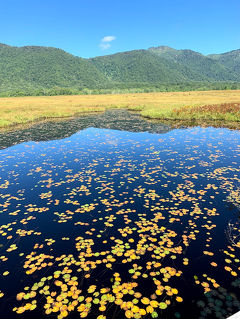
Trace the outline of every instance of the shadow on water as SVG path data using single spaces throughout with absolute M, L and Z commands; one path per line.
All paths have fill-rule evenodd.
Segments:
M 141 117 L 140 115 L 131 113 L 125 110 L 109 110 L 104 113 L 85 116 L 68 120 L 42 122 L 35 124 L 30 127 L 17 130 L 0 133 L 0 149 L 12 146 L 21 143 L 29 141 L 46 141 L 66 138 L 81 130 L 92 127 L 103 129 L 109 129 L 133 132 L 147 132 L 160 134 L 165 133 L 171 130 L 171 126 L 169 125 L 158 122 L 152 122 Z

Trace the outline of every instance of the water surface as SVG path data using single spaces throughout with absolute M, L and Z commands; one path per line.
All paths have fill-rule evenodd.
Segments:
M 3 318 L 156 318 L 181 318 L 185 319 L 226 318 L 240 309 L 240 249 L 239 226 L 240 132 L 223 128 L 201 127 L 174 129 L 160 123 L 151 123 L 125 111 L 111 111 L 103 115 L 96 115 L 62 122 L 37 124 L 29 129 L 1 134 L 0 169 L 0 273 L 1 277 L 0 296 L 0 312 Z

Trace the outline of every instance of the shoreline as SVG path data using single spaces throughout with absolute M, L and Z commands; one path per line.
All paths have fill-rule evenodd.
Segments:
M 0 132 L 12 130 L 16 130 L 22 127 L 28 127 L 41 122 L 70 119 L 98 113 L 102 113 L 109 109 L 123 109 L 140 114 L 143 118 L 153 120 L 170 123 L 176 128 L 183 125 L 190 126 L 211 126 L 236 128 L 240 128 L 240 90 L 231 90 L 227 91 L 195 91 L 181 92 L 147 93 L 118 94 L 114 95 L 88 95 L 39 97 L 3 98 L 0 99 Z
M 114 109 L 121 110 L 125 110 L 139 115 L 141 118 L 154 123 L 160 123 L 165 124 L 170 126 L 174 129 L 180 128 L 197 127 L 195 126 L 204 127 L 224 128 L 231 129 L 240 130 L 240 121 L 232 121 L 208 120 L 186 119 L 176 119 L 152 118 L 147 116 L 143 116 L 140 111 L 134 111 L 130 109 L 122 108 L 111 108 L 113 111 Z M 98 114 L 104 114 L 108 109 L 104 111 L 98 111 L 86 112 L 78 114 L 67 116 L 57 117 L 41 118 L 21 124 L 14 124 L 3 127 L 0 127 L 0 133 L 2 134 L 13 131 L 17 131 L 23 129 L 27 129 L 32 127 L 38 124 L 56 122 L 62 122 L 72 120 L 79 118 L 79 119 L 83 118 L 87 116 Z

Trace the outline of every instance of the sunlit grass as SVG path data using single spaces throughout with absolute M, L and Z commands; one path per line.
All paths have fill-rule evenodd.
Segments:
M 239 105 L 240 101 L 240 90 L 206 91 L 182 92 L 150 93 L 95 95 L 63 96 L 20 97 L 0 98 L 0 127 L 6 127 L 19 124 L 54 118 L 64 118 L 91 112 L 102 112 L 110 108 L 125 108 L 135 111 L 139 111 L 141 115 L 149 118 L 162 119 L 197 119 L 217 120 L 230 121 L 240 121 L 240 116 L 239 109 L 229 110 L 224 113 L 224 106 L 220 107 L 218 105 Z

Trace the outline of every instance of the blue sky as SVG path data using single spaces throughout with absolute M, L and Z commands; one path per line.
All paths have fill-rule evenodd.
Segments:
M 146 49 L 152 46 L 165 45 L 180 49 L 188 48 L 205 54 L 220 53 L 240 48 L 240 0 L 153 0 L 127 0 L 70 0 L 66 1 L 46 0 L 37 1 L 31 0 L 0 0 L 0 43 L 19 46 L 28 45 L 36 45 L 51 46 L 61 48 L 75 55 L 83 57 L 90 57 L 137 49 Z

